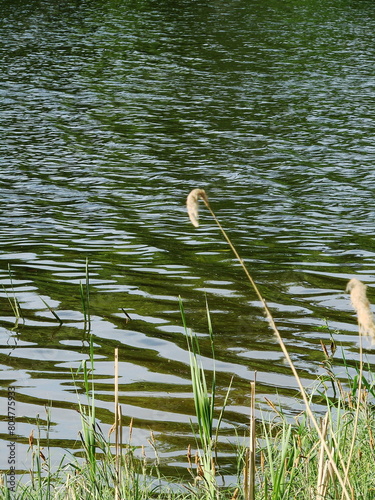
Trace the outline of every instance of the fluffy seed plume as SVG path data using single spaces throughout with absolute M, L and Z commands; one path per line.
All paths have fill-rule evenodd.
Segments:
M 195 227 L 199 227 L 198 216 L 198 212 L 199 200 L 200 198 L 204 200 L 204 202 L 208 204 L 208 199 L 206 193 L 203 189 L 193 189 L 189 194 L 186 201 L 187 209 L 188 214 L 191 222 Z
M 356 310 L 359 328 L 359 333 L 362 335 L 367 335 L 371 337 L 373 345 L 375 342 L 375 325 L 369 302 L 367 298 L 366 291 L 367 285 L 363 284 L 360 280 L 353 278 L 347 283 L 346 291 L 350 293 L 351 301 L 354 308 Z

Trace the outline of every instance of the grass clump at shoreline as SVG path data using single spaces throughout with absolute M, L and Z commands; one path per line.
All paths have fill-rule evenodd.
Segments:
M 199 424 L 196 430 L 196 442 L 190 445 L 198 450 L 187 457 L 186 466 L 191 472 L 192 480 L 183 482 L 162 476 L 158 457 L 148 457 L 131 444 L 131 426 L 126 431 L 129 437 L 127 443 L 119 443 L 118 453 L 110 436 L 104 435 L 98 422 L 93 422 L 86 418 L 87 408 L 96 403 L 89 399 L 87 406 L 80 403 L 82 428 L 80 433 L 82 455 L 80 459 L 74 457 L 53 471 L 51 466 L 53 451 L 48 446 L 48 441 L 37 435 L 30 440 L 31 469 L 29 479 L 25 476 L 17 485 L 15 493 L 8 491 L 4 486 L 0 486 L 0 498 L 8 499 L 53 500 L 103 499 L 144 500 L 158 499 L 173 500 L 226 500 L 343 499 L 343 492 L 321 440 L 322 435 L 340 473 L 346 478 L 345 483 L 351 499 L 372 500 L 375 496 L 374 464 L 375 460 L 375 414 L 372 393 L 364 387 L 359 394 L 357 376 L 352 379 L 352 383 L 345 391 L 341 382 L 328 372 L 318 380 L 314 394 L 310 394 L 310 403 L 316 396 L 320 405 L 324 402 L 328 411 L 318 419 L 321 433 L 317 433 L 305 410 L 293 419 L 278 406 L 269 401 L 269 411 L 263 412 L 257 420 L 255 444 L 250 454 L 249 437 L 242 439 L 236 448 L 237 482 L 222 487 L 220 477 L 220 447 L 218 443 L 219 425 L 214 428 L 210 411 L 206 415 L 208 427 L 201 438 Z M 205 402 L 214 409 L 216 403 L 212 397 L 212 386 L 201 382 L 194 397 L 201 399 L 203 412 L 207 410 Z M 374 388 L 374 382 L 362 374 L 364 386 Z M 336 387 L 337 397 L 332 397 L 332 385 Z M 205 376 L 198 365 L 201 378 Z
M 52 471 L 50 465 L 51 451 L 39 437 L 29 440 L 32 463 L 29 482 L 20 481 L 12 493 L 6 486 L 6 478 L 0 486 L 0 499 L 59 499 L 172 500 L 287 500 L 292 499 L 311 500 L 373 500 L 375 496 L 375 413 L 374 408 L 375 384 L 370 370 L 364 371 L 362 341 L 361 336 L 359 359 L 355 377 L 348 376 L 349 383 L 346 390 L 332 370 L 333 357 L 324 346 L 326 374 L 318 378 L 315 390 L 309 395 L 303 385 L 266 302 L 234 246 L 212 210 L 204 190 L 196 189 L 191 192 L 187 200 L 188 213 L 194 226 L 198 227 L 198 201 L 202 199 L 242 267 L 263 308 L 270 326 L 278 341 L 297 383 L 304 407 L 294 421 L 272 402 L 268 401 L 271 411 L 255 420 L 256 384 L 254 380 L 249 388 L 249 427 L 243 440 L 236 448 L 237 481 L 224 487 L 220 479 L 221 472 L 218 458 L 220 451 L 218 441 L 220 425 L 232 384 L 232 380 L 218 418 L 215 396 L 217 383 L 215 369 L 211 370 L 209 383 L 201 359 L 198 339 L 187 326 L 187 320 L 180 300 L 181 313 L 187 341 L 193 394 L 197 423 L 194 428 L 196 451 L 195 458 L 190 452 L 192 443 L 187 443 L 188 452 L 186 466 L 192 477 L 192 481 L 182 483 L 177 480 L 163 477 L 158 457 L 151 460 L 144 455 L 137 455 L 137 448 L 131 445 L 131 425 L 127 444 L 123 442 L 120 404 L 118 398 L 118 353 L 115 349 L 115 420 L 108 437 L 104 435 L 95 416 L 94 349 L 90 334 L 90 360 L 80 366 L 87 404 L 78 403 L 82 429 L 80 433 L 82 456 L 80 460 L 74 458 Z M 375 328 L 365 291 L 366 287 L 358 280 L 352 278 L 347 287 L 357 314 L 360 334 L 375 337 Z M 85 330 L 89 333 L 90 323 L 88 267 L 86 265 L 86 289 L 81 285 L 81 294 L 85 315 Z M 313 402 L 318 396 L 326 409 L 325 415 L 315 413 Z M 209 310 L 207 306 L 208 327 L 214 361 L 214 339 Z M 343 356 L 342 365 L 347 366 Z

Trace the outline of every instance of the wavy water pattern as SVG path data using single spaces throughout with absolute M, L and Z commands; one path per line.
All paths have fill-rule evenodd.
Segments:
M 259 406 L 264 406 L 264 397 L 281 402 L 287 412 L 299 411 L 295 382 L 251 288 L 208 212 L 201 206 L 199 229 L 190 226 L 185 210 L 185 199 L 191 188 L 205 188 L 216 215 L 223 224 L 266 299 L 307 388 L 323 371 L 320 341 L 341 343 L 349 363 L 355 363 L 358 349 L 357 323 L 344 287 L 354 275 L 369 285 L 369 299 L 375 301 L 374 192 L 374 58 L 375 9 L 372 2 L 327 1 L 317 9 L 314 2 L 285 2 L 256 0 L 156 2 L 33 2 L 1 3 L 0 48 L 2 54 L 0 173 L 0 365 L 1 409 L 10 383 L 17 387 L 18 470 L 28 470 L 27 439 L 38 413 L 45 423 L 44 404 L 52 404 L 52 441 L 57 457 L 75 446 L 80 423 L 77 414 L 77 395 L 71 372 L 89 355 L 88 338 L 92 333 L 95 346 L 98 417 L 105 430 L 113 423 L 113 357 L 116 346 L 120 351 L 120 397 L 125 426 L 134 417 L 134 443 L 145 444 L 152 428 L 166 466 L 184 468 L 184 450 L 193 439 L 190 423 L 194 413 L 185 336 L 177 297 L 182 296 L 189 325 L 200 335 L 204 365 L 212 369 L 205 311 L 206 296 L 213 319 L 220 406 L 231 377 L 235 376 L 224 421 L 223 456 L 230 466 L 230 442 L 248 421 L 249 383 L 257 372 Z M 85 331 L 79 284 L 86 282 L 86 260 L 89 264 L 91 332 Z M 370 365 L 374 360 L 370 344 L 365 346 Z M 23 316 L 16 322 L 15 298 Z M 45 304 L 61 317 L 61 326 Z

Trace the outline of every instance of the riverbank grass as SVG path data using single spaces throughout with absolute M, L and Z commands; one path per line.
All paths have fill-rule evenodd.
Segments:
M 191 481 L 163 477 L 158 456 L 147 457 L 143 449 L 132 445 L 132 423 L 126 431 L 127 442 L 123 443 L 121 436 L 115 444 L 113 428 L 107 437 L 94 417 L 95 411 L 94 385 L 91 370 L 95 370 L 93 359 L 89 361 L 90 370 L 81 369 L 82 383 L 85 388 L 87 403 L 78 402 L 82 428 L 79 434 L 81 444 L 80 457 L 72 456 L 53 469 L 53 450 L 49 445 L 48 433 L 51 411 L 47 410 L 47 436 L 42 438 L 40 430 L 29 436 L 30 472 L 18 482 L 14 492 L 6 489 L 6 477 L 2 476 L 0 499 L 60 500 L 97 499 L 149 500 L 153 499 L 178 500 L 273 500 L 292 499 L 341 500 L 346 493 L 337 479 L 336 469 L 341 475 L 350 499 L 373 500 L 375 493 L 374 465 L 375 461 L 375 413 L 374 406 L 375 380 L 371 373 L 358 366 L 354 376 L 349 376 L 346 390 L 340 379 L 334 375 L 334 363 L 340 363 L 345 369 L 345 358 L 338 360 L 328 356 L 325 372 L 317 379 L 315 389 L 309 394 L 309 403 L 325 407 L 327 412 L 316 415 L 320 433 L 311 422 L 309 412 L 303 410 L 293 418 L 269 400 L 267 409 L 260 410 L 260 417 L 249 426 L 254 430 L 242 429 L 243 435 L 235 449 L 233 460 L 237 465 L 237 482 L 222 487 L 220 464 L 220 423 L 225 411 L 225 402 L 222 408 L 217 408 L 215 397 L 216 376 L 205 372 L 200 360 L 198 339 L 187 329 L 187 341 L 189 345 L 193 395 L 197 414 L 196 439 L 187 445 L 188 450 L 186 466 L 192 477 Z M 253 382 L 249 400 L 255 401 L 256 386 Z M 157 446 L 151 434 L 150 440 L 155 450 Z M 214 415 L 219 416 L 214 427 Z M 206 382 L 208 374 L 212 383 Z M 78 385 L 78 373 L 74 376 Z

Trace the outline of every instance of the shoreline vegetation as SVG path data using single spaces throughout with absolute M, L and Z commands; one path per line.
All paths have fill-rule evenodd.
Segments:
M 152 459 L 132 445 L 132 421 L 127 429 L 123 429 L 118 387 L 118 350 L 114 351 L 114 422 L 108 436 L 104 435 L 95 416 L 94 345 L 90 337 L 90 355 L 72 375 L 76 384 L 81 426 L 80 436 L 82 456 L 53 469 L 48 434 L 51 410 L 47 409 L 47 437 L 42 440 L 39 432 L 29 436 L 30 472 L 19 480 L 11 491 L 7 486 L 7 470 L 0 476 L 0 499 L 76 500 L 81 499 L 150 500 L 287 500 L 291 499 L 314 500 L 371 500 L 375 498 L 375 477 L 374 473 L 375 453 L 375 378 L 363 358 L 363 336 L 369 336 L 374 344 L 375 327 L 364 284 L 354 277 L 346 287 L 357 315 L 359 330 L 359 357 L 354 375 L 347 365 L 344 352 L 340 361 L 346 372 L 345 388 L 334 370 L 336 341 L 333 337 L 330 347 L 321 343 L 324 357 L 324 373 L 317 377 L 315 388 L 307 394 L 266 302 L 234 246 L 212 210 L 204 189 L 194 189 L 187 198 L 187 209 L 192 224 L 198 228 L 198 211 L 199 199 L 203 201 L 243 269 L 264 310 L 266 317 L 297 383 L 304 408 L 293 420 L 283 412 L 282 408 L 269 401 L 270 413 L 256 417 L 256 373 L 249 389 L 249 424 L 244 438 L 240 438 L 236 450 L 236 481 L 224 486 L 220 464 L 220 427 L 230 392 L 235 389 L 235 378 L 231 380 L 221 408 L 217 409 L 214 335 L 209 308 L 206 302 L 207 322 L 212 354 L 213 367 L 208 374 L 202 365 L 198 337 L 190 330 L 180 298 L 181 316 L 187 342 L 196 424 L 192 425 L 195 437 L 194 443 L 187 443 L 186 468 L 192 478 L 189 482 L 163 476 L 154 438 L 152 432 L 148 442 L 154 452 Z M 86 329 L 90 331 L 89 271 L 86 264 L 86 282 L 80 289 Z M 317 402 L 325 407 L 325 415 L 314 413 L 313 406 Z M 78 386 L 83 386 L 87 403 L 83 404 L 78 395 Z M 16 298 L 8 298 L 13 302 L 16 319 L 19 309 Z

